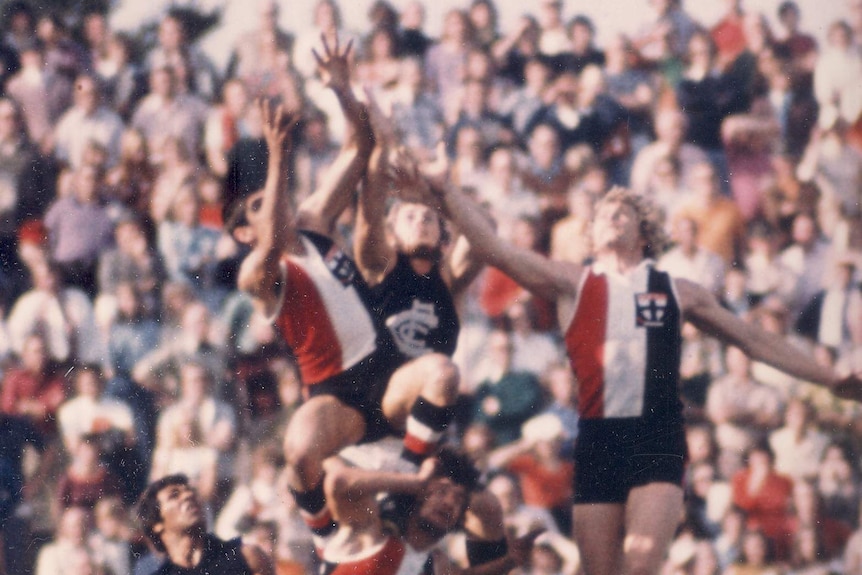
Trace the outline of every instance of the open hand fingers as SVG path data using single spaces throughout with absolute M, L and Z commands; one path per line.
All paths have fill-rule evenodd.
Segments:
M 320 37 L 326 58 L 329 59 L 332 57 L 333 53 L 331 49 L 324 33 L 321 33 Z M 336 43 L 337 41 L 337 33 L 336 35 Z
M 312 48 L 312 54 L 315 59 L 317 63 L 318 67 L 322 67 L 325 65 L 323 60 L 319 54 L 316 49 Z

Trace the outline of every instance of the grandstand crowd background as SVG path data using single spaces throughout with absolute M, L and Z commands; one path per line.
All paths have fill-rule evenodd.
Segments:
M 213 531 L 223 538 L 242 536 L 271 552 L 282 574 L 315 573 L 312 539 L 282 481 L 281 433 L 302 397 L 297 371 L 279 336 L 236 287 L 236 265 L 246 253 L 222 230 L 221 187 L 237 143 L 262 137 L 257 98 L 274 98 L 299 115 L 291 183 L 297 201 L 310 195 L 336 153 L 345 126 L 336 99 L 320 82 L 311 53 L 322 37 L 353 43 L 355 91 L 382 107 L 408 150 L 421 159 L 433 159 L 443 141 L 454 181 L 486 206 L 506 239 L 560 259 L 588 260 L 591 205 L 612 185 L 624 185 L 654 200 L 674 241 L 658 266 L 708 287 L 733 311 L 847 371 L 862 371 L 862 1 L 836 0 L 823 7 L 776 0 L 727 1 L 643 0 L 612 29 L 607 9 L 591 20 L 575 2 L 486 0 L 435 5 L 431 22 L 423 2 L 366 2 L 367 12 L 343 21 L 337 0 L 297 3 L 258 2 L 161 6 L 151 19 L 95 1 L 2 4 L 0 59 L 0 530 L 6 573 L 151 574 L 159 563 L 133 525 L 133 503 L 147 481 L 172 473 L 187 473 L 205 500 Z M 663 570 L 668 574 L 862 574 L 862 408 L 769 368 L 690 329 L 685 332 L 681 388 L 688 424 L 689 456 L 685 514 Z M 523 574 L 578 573 L 580 559 L 571 537 L 572 444 L 577 440 L 576 388 L 550 308 L 495 269 L 486 269 L 459 302 L 462 326 L 456 357 L 462 377 L 458 415 L 446 438 L 470 452 L 506 511 L 507 526 L 521 534 L 538 524 L 548 527 Z M 456 563 L 464 559 L 455 538 L 437 552 Z M 348 210 L 339 229 L 341 244 L 350 246 L 352 215 Z M 246 27 L 228 17 L 241 3 Z M 200 48 L 225 34 L 214 54 Z M 313 22 L 283 30 L 278 22 Z

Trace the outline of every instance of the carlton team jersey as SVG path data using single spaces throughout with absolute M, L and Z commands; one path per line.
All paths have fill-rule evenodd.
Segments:
M 410 264 L 409 257 L 399 254 L 394 269 L 372 291 L 374 299 L 374 311 L 385 325 L 398 351 L 409 360 L 431 352 L 436 352 L 451 356 L 455 350 L 460 326 L 451 292 L 440 274 L 439 267 L 435 266 L 427 276 L 416 273 Z
M 582 420 L 595 420 L 629 418 L 659 419 L 665 421 L 681 421 L 681 406 L 677 391 L 681 353 L 681 313 L 670 275 L 653 269 L 653 261 L 645 261 L 628 276 L 607 272 L 595 265 L 585 270 L 578 295 L 574 317 L 565 334 L 565 342 L 573 370 L 579 383 L 579 409 Z
M 350 258 L 327 237 L 304 231 L 299 234 L 305 250 L 305 254 L 285 256 L 282 261 L 284 278 L 280 306 L 275 319 L 276 326 L 295 355 L 303 384 L 313 385 L 340 374 L 357 364 L 378 348 L 378 330 L 370 312 L 370 295 L 367 286 Z
M 248 565 L 242 553 L 242 541 L 238 538 L 228 541 L 223 541 L 212 535 L 208 534 L 206 537 L 203 554 L 197 566 L 190 568 L 179 567 L 167 559 L 161 566 L 155 575 L 253 575 L 252 569 Z

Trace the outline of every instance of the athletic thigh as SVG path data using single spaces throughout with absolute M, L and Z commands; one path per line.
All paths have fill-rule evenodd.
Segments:
M 285 437 L 285 451 L 289 461 L 298 457 L 311 458 L 320 461 L 337 452 L 343 447 L 360 442 L 365 432 L 365 422 L 361 413 L 355 409 L 346 405 L 335 397 L 327 395 L 321 395 L 310 398 L 301 405 L 290 419 Z
M 573 536 L 578 546 L 585 575 L 619 575 L 621 571 L 623 548 L 623 535 L 625 506 L 621 504 L 607 503 L 586 503 L 573 505 Z
M 416 358 L 399 367 L 390 378 L 382 402 L 383 414 L 394 428 L 403 430 L 412 406 L 420 395 L 438 405 L 449 405 L 453 403 L 457 392 L 457 370 L 450 358 L 441 354 L 433 353 Z
M 684 510 L 682 488 L 675 484 L 667 482 L 657 482 L 633 488 L 630 492 L 626 507 L 626 535 L 624 545 L 625 568 L 627 573 L 658 573 L 670 543 L 683 516 Z

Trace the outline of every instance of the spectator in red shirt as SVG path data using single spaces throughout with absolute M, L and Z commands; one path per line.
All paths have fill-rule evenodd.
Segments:
M 817 57 L 817 42 L 813 37 L 800 31 L 799 26 L 801 15 L 797 3 L 792 0 L 786 0 L 780 4 L 777 12 L 779 21 L 783 29 L 784 35 L 779 43 L 779 47 L 786 52 L 793 64 L 809 74 L 813 72 Z
M 710 34 L 717 50 L 719 62 L 723 64 L 728 64 L 734 61 L 746 48 L 746 40 L 744 28 L 744 14 L 741 0 L 727 0 L 728 9 L 724 17 L 710 30 Z
M 82 507 L 92 511 L 99 500 L 106 497 L 122 495 L 123 487 L 120 481 L 101 460 L 102 448 L 100 444 L 102 437 L 98 434 L 86 434 L 74 448 L 71 461 L 60 478 L 57 487 L 57 502 L 60 510 L 72 507 Z
M 59 406 L 65 399 L 65 389 L 63 379 L 55 373 L 49 361 L 45 340 L 41 334 L 32 334 L 25 339 L 20 355 L 19 364 L 8 371 L 3 379 L 0 397 L 0 409 L 7 414 L 23 416 L 48 437 L 56 436 L 56 412 Z
M 747 528 L 761 530 L 774 546 L 776 559 L 783 560 L 788 558 L 792 542 L 794 519 L 791 506 L 793 494 L 793 480 L 774 471 L 774 455 L 767 443 L 761 442 L 752 447 L 746 455 L 746 467 L 735 474 L 731 481 L 733 503 L 748 513 Z
M 572 492 L 574 469 L 573 461 L 562 459 L 561 452 L 563 436 L 563 425 L 558 416 L 551 414 L 543 414 L 527 421 L 522 427 L 522 439 L 499 448 L 490 454 L 488 462 L 490 468 L 502 468 L 518 477 L 525 504 L 549 510 L 562 533 L 571 533 Z

